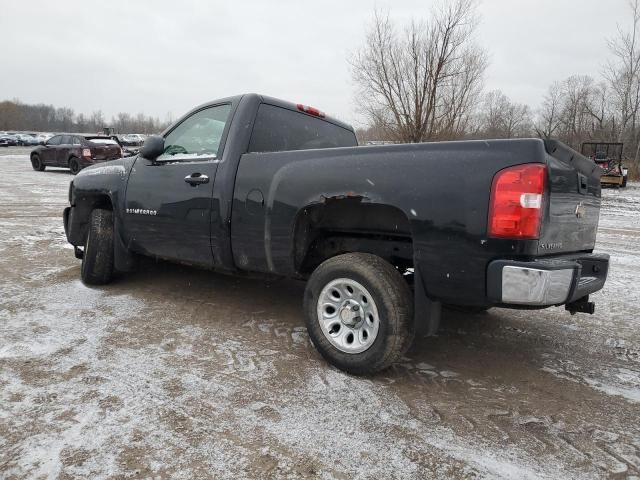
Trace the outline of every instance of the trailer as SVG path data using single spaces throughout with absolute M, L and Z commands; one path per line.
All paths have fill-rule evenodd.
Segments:
M 603 171 L 601 178 L 601 186 L 606 187 L 613 187 L 617 188 L 626 187 L 627 183 L 628 169 L 622 165 L 622 161 L 623 143 L 613 142 L 584 142 L 581 147 L 581 152 L 584 156 L 592 159 Z

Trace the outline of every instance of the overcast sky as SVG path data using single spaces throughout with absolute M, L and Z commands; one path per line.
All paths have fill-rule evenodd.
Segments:
M 85 114 L 100 109 L 109 117 L 119 111 L 142 112 L 165 119 L 168 112 L 175 118 L 202 102 L 239 93 L 256 92 L 312 105 L 346 121 L 358 123 L 353 100 L 355 92 L 347 61 L 348 54 L 361 45 L 374 8 L 384 9 L 399 22 L 429 15 L 430 0 L 348 0 L 306 2 L 299 0 L 257 1 L 158 0 L 154 1 L 30 1 L 0 0 L 0 98 L 70 107 Z M 626 0 L 480 0 L 478 10 L 481 19 L 476 40 L 489 52 L 490 62 L 485 81 L 485 89 L 501 89 L 514 100 L 537 106 L 550 83 L 573 74 L 599 75 L 608 56 L 606 40 L 616 34 L 617 23 L 626 27 L 631 20 Z

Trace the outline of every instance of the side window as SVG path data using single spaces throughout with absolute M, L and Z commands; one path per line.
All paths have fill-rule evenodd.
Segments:
M 59 145 L 61 142 L 62 137 L 60 136 L 55 136 L 51 138 L 46 142 L 47 144 L 48 145 Z
M 61 137 L 62 139 L 60 143 L 60 144 L 65 145 L 71 144 L 71 137 L 67 135 Z
M 158 160 L 178 160 L 197 159 L 201 157 L 210 157 L 217 158 L 221 141 L 231 108 L 230 104 L 206 108 L 195 113 L 186 119 L 165 137 L 165 150 Z
M 81 142 L 79 138 L 77 137 L 73 137 L 72 139 L 72 143 L 74 146 L 81 145 Z
M 259 107 L 249 147 L 249 152 L 266 152 L 356 146 L 357 142 L 354 132 L 327 121 L 287 109 L 267 104 L 263 104 Z

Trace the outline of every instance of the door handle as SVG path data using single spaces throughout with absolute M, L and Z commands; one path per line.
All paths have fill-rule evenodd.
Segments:
M 205 184 L 209 182 L 209 176 L 198 173 L 194 173 L 190 175 L 189 175 L 184 178 L 185 182 L 189 183 L 192 186 L 196 186 L 200 184 Z

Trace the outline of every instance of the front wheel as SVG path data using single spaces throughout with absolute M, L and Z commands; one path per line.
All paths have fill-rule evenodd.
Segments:
M 364 375 L 380 371 L 401 359 L 413 340 L 413 303 L 410 289 L 403 277 L 393 266 L 378 256 L 362 253 L 350 253 L 337 256 L 323 262 L 312 274 L 307 283 L 304 299 L 304 307 L 307 327 L 311 340 L 324 358 L 333 365 L 351 374 Z
M 35 154 L 31 155 L 31 160 L 32 168 L 36 171 L 43 171 L 45 170 L 45 166 L 42 161 L 38 154 Z
M 88 230 L 85 242 L 81 268 L 81 278 L 84 283 L 90 285 L 97 285 L 109 283 L 113 277 L 114 253 L 114 247 L 113 240 L 114 236 L 113 219 L 113 215 L 112 211 L 103 209 L 95 209 L 91 212 Z

